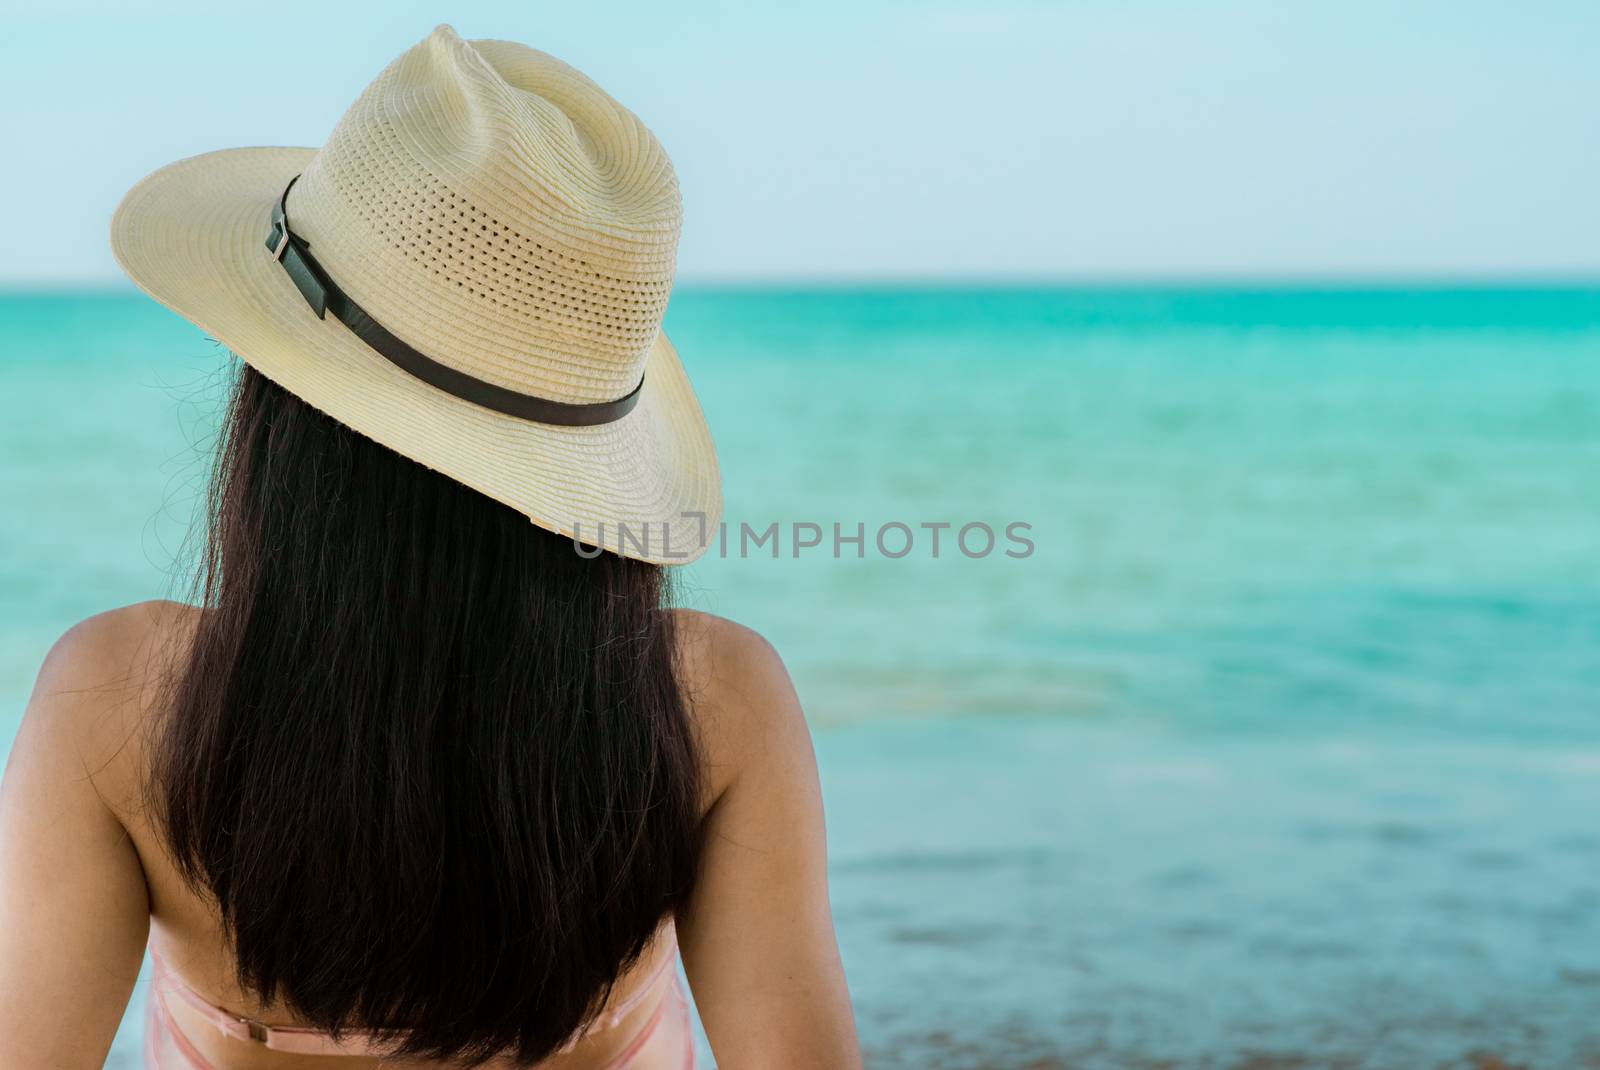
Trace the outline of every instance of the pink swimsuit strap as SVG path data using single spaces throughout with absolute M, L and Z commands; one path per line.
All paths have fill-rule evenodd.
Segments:
M 271 1050 L 308 1055 L 382 1055 L 391 1044 L 373 1033 L 351 1032 L 337 1040 L 326 1032 L 310 1028 L 275 1026 L 235 1014 L 209 1003 L 196 992 L 151 948 L 156 993 L 165 1011 L 165 993 L 170 991 L 228 1037 L 259 1044 Z M 676 942 L 674 933 L 671 950 L 629 996 L 582 1028 L 560 1050 L 569 1051 L 586 1036 L 615 1027 L 647 1000 L 660 981 L 674 970 L 676 963 Z M 661 1015 L 664 1002 L 628 1048 L 632 1051 L 648 1039 Z

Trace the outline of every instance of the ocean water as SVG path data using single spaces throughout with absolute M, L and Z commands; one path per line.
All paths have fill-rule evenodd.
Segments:
M 1600 1067 L 1600 338 L 1600 291 L 1586 289 L 685 291 L 675 295 L 667 325 L 700 391 L 724 465 L 731 549 L 683 570 L 683 600 L 757 626 L 784 653 L 814 723 L 829 812 L 835 914 L 869 1065 L 912 1068 Z M 10 738 L 39 660 L 57 633 L 88 612 L 173 591 L 226 353 L 175 317 L 130 294 L 0 297 L 0 620 L 0 743 Z M 1001 533 L 995 552 L 968 558 L 953 539 L 969 523 Z M 780 547 L 739 555 L 739 529 L 777 523 Z M 914 537 L 909 555 L 885 557 L 873 536 L 902 523 Z M 137 1030 L 129 1025 L 108 1066 L 135 1066 Z M 823 545 L 794 551 L 792 525 L 817 524 Z M 1009 524 L 1023 524 L 1033 552 L 1007 558 Z M 867 539 L 833 555 L 832 525 Z

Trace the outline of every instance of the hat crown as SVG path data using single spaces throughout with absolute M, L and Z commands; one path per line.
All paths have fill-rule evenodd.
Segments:
M 504 388 L 572 404 L 611 401 L 634 389 L 661 324 L 672 282 L 681 212 L 676 176 L 662 146 L 641 122 L 580 72 L 544 53 L 510 41 L 465 41 L 442 25 L 388 66 L 351 106 L 293 188 L 287 206 L 292 225 L 336 284 L 390 332 L 432 359 Z

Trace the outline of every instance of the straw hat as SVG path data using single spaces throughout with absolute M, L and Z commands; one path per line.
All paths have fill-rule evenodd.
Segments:
M 681 211 L 675 174 L 662 147 L 640 121 L 582 74 L 546 54 L 509 41 L 465 41 L 442 25 L 387 67 L 346 113 L 323 148 L 237 148 L 197 156 L 158 170 L 127 194 L 111 222 L 111 245 L 122 267 L 149 295 L 195 323 L 269 378 L 364 435 L 526 514 L 536 525 L 645 560 L 678 565 L 699 555 L 721 512 L 719 469 L 701 410 L 661 323 L 672 282 Z

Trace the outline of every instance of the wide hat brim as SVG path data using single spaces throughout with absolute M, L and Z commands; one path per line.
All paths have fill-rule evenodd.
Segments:
M 111 246 L 123 270 L 150 296 L 191 321 L 265 376 L 345 425 L 526 515 L 540 527 L 658 564 L 684 564 L 702 554 L 721 516 L 720 474 L 709 430 L 676 352 L 662 332 L 648 355 L 641 397 L 632 411 L 616 422 L 588 427 L 551 426 L 508 416 L 452 396 L 414 377 L 372 349 L 334 316 L 319 319 L 265 245 L 272 205 L 291 178 L 305 169 L 316 149 L 269 147 L 222 150 L 176 162 L 147 177 L 128 193 L 112 218 Z

